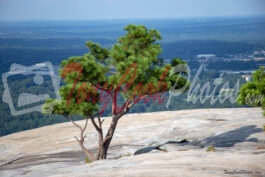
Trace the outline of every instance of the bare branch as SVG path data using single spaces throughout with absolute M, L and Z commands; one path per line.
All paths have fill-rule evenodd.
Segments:
M 88 118 L 86 118 L 85 126 L 84 127 L 82 131 L 82 135 L 85 140 L 85 138 L 87 136 L 83 136 L 83 134 L 87 127 L 88 122 Z
M 103 137 L 103 135 L 102 124 L 104 120 L 102 122 L 100 118 L 100 113 L 97 114 L 91 117 L 91 120 L 93 125 L 97 131 L 98 132 L 98 136 L 99 140 L 98 139 L 99 147 L 96 158 L 99 159 L 101 154 L 102 154 Z M 98 123 L 97 125 L 94 119 L 96 115 L 97 116 L 98 122 Z
M 63 116 L 65 117 L 72 122 L 72 124 L 79 128 L 82 133 L 83 129 L 80 125 L 79 125 L 74 122 L 76 121 L 72 121 L 74 120 L 70 117 L 66 115 Z
M 84 131 L 87 127 L 88 121 L 88 118 L 86 118 L 86 122 L 84 127 Z
M 102 125 L 105 120 L 104 118 L 101 122 Z
M 76 121 L 71 120 L 71 121 L 74 125 L 82 130 L 82 127 L 79 125 L 74 122 Z
M 94 117 L 92 117 L 91 120 L 92 123 L 95 128 L 98 132 L 100 132 L 100 128 L 96 123 L 94 119 Z
M 98 123 L 101 130 L 102 129 L 102 125 L 104 121 L 104 118 L 101 122 L 101 119 L 99 115 L 97 119 L 98 119 Z
M 68 119 L 68 120 L 72 122 L 73 125 L 80 129 L 80 136 L 79 140 L 76 136 L 74 137 L 78 143 L 80 147 L 85 153 L 90 160 L 93 161 L 97 160 L 94 156 L 84 145 L 85 144 L 83 144 L 86 137 L 86 134 L 84 137 L 84 131 L 86 130 L 88 123 L 88 119 L 87 117 L 85 121 L 85 125 L 82 129 L 82 126 L 78 125 L 70 116 L 64 115 L 64 117 Z
M 93 161 L 97 160 L 94 156 L 88 149 L 84 147 L 83 142 L 81 142 L 75 135 L 75 138 L 81 148 L 89 158 L 92 162 Z

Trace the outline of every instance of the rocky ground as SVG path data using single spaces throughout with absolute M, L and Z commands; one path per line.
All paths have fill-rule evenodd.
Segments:
M 263 127 L 265 120 L 259 108 L 243 108 L 238 109 L 211 109 L 189 110 L 126 115 L 120 121 L 110 148 L 108 159 L 90 163 L 85 163 L 84 155 L 73 137 L 79 135 L 78 129 L 70 123 L 66 123 L 43 127 L 6 136 L 0 138 L 0 176 L 23 176 L 27 177 L 44 176 L 50 176 L 57 177 L 61 176 L 100 177 L 104 176 L 108 177 L 127 176 L 125 177 L 140 176 L 175 176 L 179 177 L 222 176 L 247 176 L 260 177 L 265 176 L 265 133 Z M 87 146 L 92 152 L 96 152 L 97 138 L 97 134 L 90 124 L 88 129 L 86 138 Z M 106 129 L 109 123 L 109 119 L 105 118 L 104 124 Z M 77 122 L 82 125 L 84 121 Z M 135 151 L 140 154 L 134 155 Z

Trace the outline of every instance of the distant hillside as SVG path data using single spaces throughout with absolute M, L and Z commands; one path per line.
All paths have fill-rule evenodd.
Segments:
M 109 48 L 114 44 L 118 37 L 124 33 L 123 28 L 129 24 L 143 24 L 147 27 L 156 29 L 160 31 L 162 36 L 161 45 L 163 49 L 161 56 L 166 62 L 175 57 L 179 57 L 186 61 L 191 69 L 192 73 L 191 78 L 194 77 L 201 63 L 195 58 L 199 54 L 214 54 L 220 59 L 207 63 L 207 70 L 203 71 L 200 76 L 198 82 L 202 86 L 207 82 L 213 84 L 215 79 L 220 76 L 219 71 L 224 70 L 240 71 L 245 70 L 256 70 L 261 65 L 265 66 L 265 61 L 254 62 L 236 61 L 222 61 L 221 58 L 229 56 L 251 56 L 254 51 L 265 50 L 265 20 L 264 16 L 256 16 L 258 17 L 222 18 L 215 18 L 173 19 L 129 19 L 125 20 L 87 21 L 28 21 L 27 23 L 19 21 L 0 21 L 0 74 L 2 75 L 10 70 L 10 66 L 14 63 L 29 66 L 39 63 L 49 61 L 57 68 L 63 60 L 71 56 L 80 56 L 89 51 L 84 43 L 89 40 L 99 43 L 103 46 Z M 0 136 L 6 135 L 47 125 L 64 122 L 65 118 L 52 116 L 45 116 L 38 112 L 34 112 L 17 116 L 11 115 L 9 105 L 4 102 L 0 98 Z M 168 110 L 198 109 L 205 108 L 226 108 L 239 107 L 238 105 L 229 103 L 211 105 L 207 102 L 204 104 L 192 104 L 182 101 L 188 97 L 183 94 L 181 98 L 176 100 L 175 104 L 171 104 Z M 8 81 L 9 88 L 14 90 L 10 90 L 14 103 L 20 93 L 27 93 L 30 87 L 35 92 L 40 90 L 34 84 L 28 85 L 29 78 L 14 80 Z M 144 112 L 164 111 L 166 102 L 162 105 L 158 104 L 138 104 L 131 109 L 131 113 Z M 243 81 L 241 74 L 235 74 L 231 75 L 223 75 L 224 81 L 232 84 L 232 88 L 235 80 L 239 79 L 242 85 Z M 48 84 L 44 91 L 49 92 L 54 92 L 53 84 Z M 0 81 L 0 94 L 2 97 L 4 90 L 3 82 Z M 104 116 L 110 115 L 111 105 L 106 111 Z

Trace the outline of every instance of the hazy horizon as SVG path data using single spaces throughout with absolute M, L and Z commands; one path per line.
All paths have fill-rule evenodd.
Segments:
M 115 22 L 115 21 L 119 22 L 136 21 L 151 21 L 170 20 L 178 20 L 182 21 L 187 20 L 220 20 L 224 19 L 224 20 L 243 19 L 253 19 L 264 18 L 264 22 L 265 20 L 265 14 L 261 15 L 255 15 L 235 16 L 224 16 L 226 17 L 218 16 L 212 16 L 206 17 L 202 16 L 188 17 L 164 17 L 144 18 L 124 18 L 104 19 L 0 19 L 0 22 L 76 22 L 89 21 L 94 22 L 99 21 L 97 22 L 104 21 L 110 21 Z

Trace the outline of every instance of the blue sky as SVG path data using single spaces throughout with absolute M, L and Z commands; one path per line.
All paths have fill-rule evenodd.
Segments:
M 265 15 L 265 0 L 0 0 L 0 20 L 75 20 L 98 19 L 117 19 L 140 18 L 178 18 L 201 17 L 215 17 L 236 16 Z

